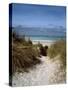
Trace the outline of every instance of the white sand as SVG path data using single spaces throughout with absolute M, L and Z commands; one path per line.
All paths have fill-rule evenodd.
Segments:
M 37 65 L 36 64 L 36 68 L 32 70 L 29 70 L 29 73 L 23 72 L 25 73 L 18 73 L 20 74 L 16 73 L 15 74 L 13 77 L 13 78 L 12 82 L 13 86 L 33 86 L 42 85 L 57 84 L 65 83 L 66 81 L 66 75 L 65 70 L 60 68 L 62 65 L 60 61 L 60 59 L 59 61 L 57 57 L 53 59 L 57 59 L 53 61 L 56 61 L 54 62 L 52 62 L 52 59 L 51 61 L 49 57 L 47 57 L 41 56 L 43 57 L 39 58 L 42 62 L 41 64 Z M 32 40 L 33 44 L 38 44 L 38 42 L 42 43 L 44 45 L 42 46 L 48 45 L 49 46 L 54 43 L 54 41 L 48 40 L 40 40 L 42 41 L 38 40 L 34 40 L 33 42 Z
M 33 44 L 36 44 L 41 43 L 44 47 L 45 45 L 49 46 L 55 42 L 54 40 L 32 40 Z
M 24 72 L 26 73 L 18 73 L 20 74 L 16 73 L 15 74 L 13 77 L 13 81 L 12 82 L 13 86 L 33 86 L 42 85 L 57 84 L 65 83 L 66 82 L 65 71 L 64 69 L 60 69 L 61 64 L 62 66 L 61 62 L 58 61 L 60 60 L 55 60 L 55 62 L 50 61 L 49 57 L 47 57 L 41 56 L 43 57 L 39 58 L 42 62 L 41 64 L 37 65 L 36 64 L 36 68 L 32 70 L 29 71 L 29 73 Z M 56 57 L 55 59 L 57 59 Z

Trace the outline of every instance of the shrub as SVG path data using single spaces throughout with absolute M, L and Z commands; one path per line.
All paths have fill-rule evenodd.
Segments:
M 40 52 L 41 55 L 46 56 L 47 56 L 47 52 L 48 46 L 44 46 L 41 44 L 39 44 Z

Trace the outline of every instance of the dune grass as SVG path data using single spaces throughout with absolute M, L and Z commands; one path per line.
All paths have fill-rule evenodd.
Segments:
M 57 41 L 53 44 L 51 46 L 48 50 L 48 56 L 51 58 L 53 58 L 59 55 L 59 57 L 60 55 L 59 60 L 61 60 L 61 61 L 65 68 L 66 66 L 66 41 L 64 40 L 59 40 Z
M 36 47 L 33 45 L 31 40 L 26 41 L 25 38 L 25 37 L 20 38 L 17 34 L 16 36 L 16 33 L 13 33 L 12 38 L 13 38 L 12 43 L 12 73 L 19 72 L 23 71 L 21 72 L 27 72 L 29 68 L 31 68 L 35 65 L 40 63 L 42 62 L 38 59 L 36 58 L 39 57 L 39 53 Z

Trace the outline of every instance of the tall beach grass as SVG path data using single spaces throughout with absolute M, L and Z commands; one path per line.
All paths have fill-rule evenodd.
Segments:
M 36 57 L 39 57 L 39 53 L 36 47 L 33 45 L 31 40 L 30 39 L 27 41 L 26 42 L 25 37 L 24 35 L 21 39 L 18 35 L 15 34 L 17 33 L 13 32 L 12 37 L 13 41 L 12 39 L 12 73 L 19 72 L 28 72 L 28 69 L 31 68 L 35 65 L 41 63 L 41 61 Z
M 59 40 L 57 41 L 53 44 L 52 44 L 48 50 L 48 55 L 51 59 L 57 56 L 59 56 L 59 59 L 62 63 L 65 68 L 66 66 L 66 40 Z

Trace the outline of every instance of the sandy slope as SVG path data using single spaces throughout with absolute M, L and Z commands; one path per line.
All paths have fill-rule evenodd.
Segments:
M 15 75 L 13 77 L 13 82 L 12 80 L 13 86 L 29 86 L 34 85 L 32 86 L 37 85 L 43 85 L 54 84 L 61 83 L 65 83 L 65 71 L 62 69 L 60 69 L 61 65 L 62 65 L 60 61 L 59 63 L 59 60 L 55 60 L 55 62 L 50 61 L 49 58 L 50 57 L 45 57 L 43 56 L 39 59 L 43 62 L 41 64 L 37 65 L 36 64 L 36 68 L 32 70 L 29 71 L 29 73 L 26 73 L 26 72 L 22 74 L 22 73 L 17 74 L 19 73 L 15 73 Z M 55 59 L 57 59 L 56 57 Z

